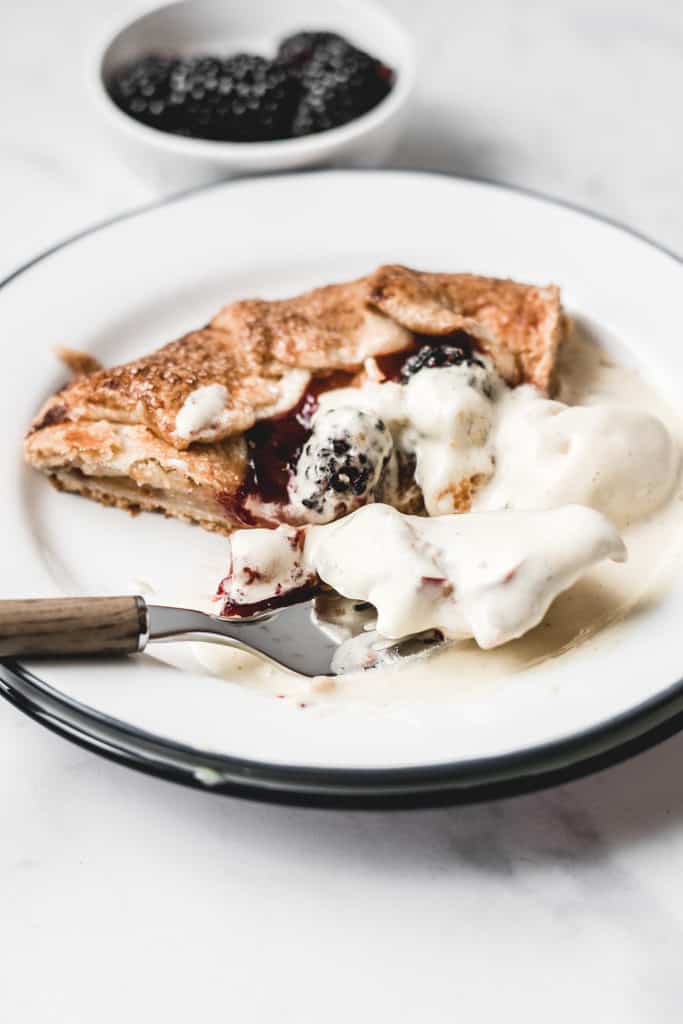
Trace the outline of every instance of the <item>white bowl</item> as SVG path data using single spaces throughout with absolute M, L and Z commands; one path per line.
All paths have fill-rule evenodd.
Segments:
M 374 166 L 383 160 L 397 139 L 415 79 L 414 47 L 408 35 L 395 19 L 371 0 L 263 0 L 247 3 L 236 0 L 184 0 L 153 9 L 109 33 L 94 55 L 90 76 L 97 102 L 117 134 L 127 157 L 137 168 L 176 188 L 239 174 L 291 169 L 311 165 Z M 288 34 L 307 29 L 337 32 L 391 66 L 397 74 L 392 92 L 371 111 L 344 126 L 302 138 L 260 143 L 235 143 L 196 139 L 173 135 L 142 124 L 119 109 L 109 95 L 105 84 L 120 66 L 151 51 L 170 51 L 189 55 L 199 53 L 229 54 L 247 50 L 267 55 L 274 54 L 278 41 Z

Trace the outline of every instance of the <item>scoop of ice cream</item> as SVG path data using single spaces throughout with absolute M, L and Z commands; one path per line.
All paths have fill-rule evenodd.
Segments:
M 604 513 L 618 526 L 624 526 L 648 515 L 659 507 L 671 492 L 679 470 L 679 452 L 668 430 L 661 421 L 649 413 L 614 403 L 585 406 L 569 406 L 542 398 L 532 387 L 523 387 L 506 393 L 500 400 L 492 448 L 495 461 L 495 473 L 488 484 L 475 495 L 473 508 L 481 511 L 505 508 L 528 509 L 548 509 L 571 503 L 583 504 Z

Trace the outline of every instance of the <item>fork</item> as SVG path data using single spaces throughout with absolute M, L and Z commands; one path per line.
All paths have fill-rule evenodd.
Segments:
M 91 597 L 22 599 L 0 601 L 0 658 L 63 657 L 134 654 L 143 652 L 149 644 L 182 641 L 200 641 L 227 645 L 255 655 L 268 662 L 308 677 L 333 676 L 409 658 L 444 641 L 436 630 L 397 640 L 382 638 L 372 628 L 372 607 L 337 597 L 337 604 L 343 604 L 343 628 L 320 617 L 315 598 L 247 618 L 225 618 L 190 609 L 149 604 L 140 596 Z

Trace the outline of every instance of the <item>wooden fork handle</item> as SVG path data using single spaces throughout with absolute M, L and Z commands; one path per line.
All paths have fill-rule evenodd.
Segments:
M 0 657 L 67 656 L 106 654 L 128 654 L 143 649 L 147 637 L 148 617 L 146 604 L 141 597 L 129 596 L 116 597 L 28 599 L 0 601 Z

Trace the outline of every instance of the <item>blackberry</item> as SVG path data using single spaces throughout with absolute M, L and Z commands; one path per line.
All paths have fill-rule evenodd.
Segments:
M 288 36 L 280 43 L 277 53 L 276 59 L 287 66 L 293 71 L 300 69 L 310 60 L 316 50 L 335 44 L 341 44 L 350 48 L 349 43 L 342 37 L 334 33 L 319 31 L 305 31 Z
M 393 440 L 384 422 L 373 414 L 351 407 L 341 407 L 323 412 L 316 416 L 311 435 L 302 450 L 289 486 L 290 502 L 301 509 L 303 517 L 314 522 L 329 522 L 371 500 L 376 490 L 393 454 Z
M 145 123 L 176 134 L 219 141 L 268 141 L 290 136 L 292 121 L 297 109 L 302 89 L 296 77 L 283 65 L 255 55 L 241 53 L 227 58 L 204 56 L 187 58 L 145 57 L 124 69 L 110 85 L 112 99 L 126 112 Z
M 482 360 L 473 354 L 473 340 L 465 331 L 458 331 L 441 339 L 435 336 L 430 343 L 424 344 L 416 353 L 408 358 L 403 365 L 400 372 L 402 382 L 406 383 L 417 373 L 426 368 L 438 368 L 463 365 L 470 366 L 475 366 L 485 369 L 485 365 Z
M 393 83 L 393 73 L 391 69 L 369 54 L 355 47 L 340 36 L 330 33 L 301 33 L 282 41 L 278 55 L 278 60 L 300 78 L 303 92 L 293 123 L 293 136 L 301 136 L 319 132 L 343 125 L 374 108 L 391 90 Z
M 155 54 L 150 54 L 129 64 L 119 71 L 109 84 L 109 92 L 115 103 L 126 113 L 141 122 L 161 130 L 172 131 L 171 112 L 169 108 L 171 74 L 177 62 L 174 58 Z

